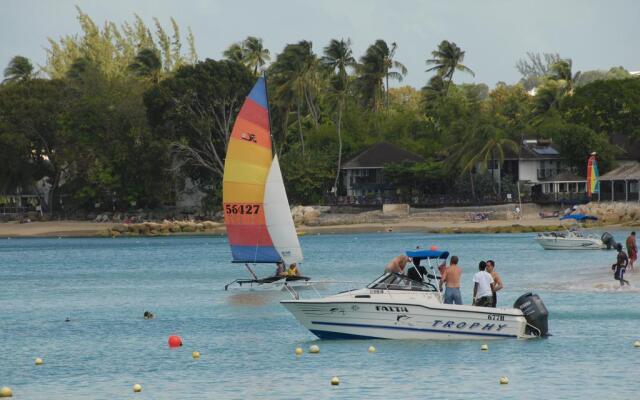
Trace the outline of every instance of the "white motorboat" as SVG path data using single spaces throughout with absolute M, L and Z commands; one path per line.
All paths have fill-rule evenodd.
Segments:
M 533 338 L 547 335 L 547 310 L 542 301 L 537 295 L 528 293 L 520 297 L 512 308 L 493 308 L 462 305 L 444 304 L 438 285 L 439 278 L 430 263 L 431 259 L 447 259 L 448 252 L 422 250 L 407 252 L 408 256 L 414 258 L 414 263 L 427 259 L 431 273 L 422 268 L 422 280 L 414 280 L 405 275 L 385 273 L 365 288 L 343 292 L 329 297 L 307 300 L 298 299 L 281 301 L 282 305 L 288 309 L 300 323 L 321 339 L 360 339 L 369 338 L 392 339 L 470 339 Z
M 599 250 L 606 249 L 607 246 L 602 239 L 592 234 L 586 234 L 582 231 L 578 229 L 569 229 L 565 232 L 557 232 L 539 233 L 535 240 L 538 243 L 546 250 Z

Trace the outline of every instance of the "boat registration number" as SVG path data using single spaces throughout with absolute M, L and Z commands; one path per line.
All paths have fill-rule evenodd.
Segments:
M 258 214 L 261 205 L 255 204 L 225 204 L 225 214 L 240 214 L 253 215 Z
M 489 314 L 488 316 L 488 320 L 500 321 L 504 321 L 504 315 L 493 314 Z

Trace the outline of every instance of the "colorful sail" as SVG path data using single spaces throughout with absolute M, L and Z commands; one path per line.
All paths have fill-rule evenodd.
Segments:
M 273 159 L 265 78 L 259 78 L 243 105 L 236 119 L 228 145 L 223 180 L 223 207 L 228 238 L 234 262 L 259 263 L 274 263 L 281 260 L 290 263 L 302 260 L 297 235 L 294 244 L 291 238 L 291 229 L 295 236 L 295 231 L 277 158 Z
M 599 193 L 599 174 L 595 152 L 588 158 L 587 173 L 587 191 L 588 197 L 595 193 Z

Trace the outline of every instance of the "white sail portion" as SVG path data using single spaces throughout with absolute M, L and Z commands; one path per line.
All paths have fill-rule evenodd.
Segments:
M 297 263 L 303 260 L 302 252 L 294 224 L 277 156 L 277 154 L 273 159 L 267 178 L 264 197 L 264 207 L 267 229 L 272 240 L 274 247 L 286 264 Z

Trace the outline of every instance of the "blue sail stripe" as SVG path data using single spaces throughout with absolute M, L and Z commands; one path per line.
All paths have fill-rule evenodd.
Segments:
M 231 249 L 234 262 L 263 263 L 275 263 L 281 260 L 281 257 L 273 246 L 253 246 L 231 245 Z

